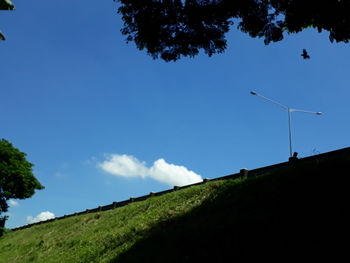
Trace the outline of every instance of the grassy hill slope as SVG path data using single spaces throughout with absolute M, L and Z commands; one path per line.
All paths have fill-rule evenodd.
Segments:
M 201 262 L 208 261 L 219 262 L 236 261 L 241 262 L 266 259 L 283 261 L 288 260 L 335 260 L 347 255 L 347 243 L 349 218 L 346 213 L 349 209 L 348 186 L 350 171 L 350 153 L 346 153 L 331 158 L 300 160 L 289 167 L 274 169 L 258 177 L 210 182 L 139 202 L 110 211 L 73 217 L 36 226 L 7 234 L 0 239 L 0 262 L 12 263 L 41 262 L 109 262 Z

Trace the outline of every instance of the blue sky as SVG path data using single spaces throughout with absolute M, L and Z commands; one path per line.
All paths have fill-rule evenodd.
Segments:
M 210 58 L 204 55 L 169 63 L 153 59 L 144 52 L 136 49 L 133 43 L 126 44 L 120 32 L 122 21 L 116 11 L 117 5 L 111 0 L 97 1 L 54 1 L 34 0 L 30 1 L 14 0 L 17 11 L 0 13 L 0 28 L 8 40 L 0 42 L 0 113 L 0 137 L 8 140 L 27 155 L 27 159 L 34 164 L 34 174 L 46 188 L 29 199 L 12 202 L 6 227 L 15 227 L 32 221 L 44 211 L 59 216 L 169 188 L 180 178 L 214 178 L 237 172 L 243 167 L 250 169 L 285 161 L 289 156 L 287 112 L 248 93 L 252 90 L 294 108 L 325 112 L 322 116 L 294 112 L 292 116 L 293 148 L 302 157 L 350 146 L 347 139 L 350 131 L 349 80 L 350 53 L 347 44 L 330 44 L 327 35 L 308 30 L 299 34 L 286 36 L 284 41 L 265 46 L 261 39 L 252 39 L 234 29 L 228 35 L 228 50 L 224 53 Z M 311 60 L 303 60 L 300 55 L 303 48 L 308 50 Z

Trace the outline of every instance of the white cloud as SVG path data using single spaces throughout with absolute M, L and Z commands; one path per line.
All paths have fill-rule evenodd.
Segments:
M 19 203 L 17 201 L 10 199 L 9 201 L 9 205 L 12 207 L 17 206 L 19 206 Z
M 144 162 L 140 162 L 139 160 L 132 156 L 126 155 L 118 155 L 114 154 L 116 155 L 110 155 L 107 160 L 102 163 L 98 165 L 105 171 L 112 174 L 120 176 L 129 177 L 145 177 L 147 176 L 148 168 L 146 167 Z
M 202 180 L 201 176 L 192 171 L 189 170 L 185 167 L 167 163 L 164 159 L 159 159 L 154 162 L 153 166 L 147 167 L 145 162 L 141 162 L 136 158 L 130 155 L 125 155 L 111 154 L 113 155 L 108 155 L 106 160 L 102 163 L 98 163 L 98 166 L 106 172 L 117 176 L 128 177 L 132 177 L 151 178 L 160 182 L 175 186 L 173 185 L 180 186 L 201 182 Z
M 34 218 L 31 216 L 27 216 L 27 222 L 30 223 L 34 223 L 42 221 L 44 221 L 55 218 L 55 215 L 52 213 L 48 211 L 44 212 L 42 212 L 35 217 Z
M 158 181 L 173 185 L 181 186 L 199 182 L 203 181 L 202 180 L 201 176 L 192 171 L 189 170 L 185 167 L 167 163 L 164 159 L 160 159 L 155 161 L 153 165 L 149 170 L 151 177 Z

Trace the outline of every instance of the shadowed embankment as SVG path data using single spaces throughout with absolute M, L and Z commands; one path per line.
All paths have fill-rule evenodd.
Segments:
M 144 238 L 139 241 L 130 249 L 115 258 L 112 262 L 124 263 L 129 262 L 193 262 L 239 262 L 264 259 L 269 260 L 334 260 L 339 259 L 347 255 L 347 246 L 349 217 L 346 212 L 349 208 L 348 199 L 349 191 L 350 161 L 348 153 L 323 160 L 312 160 L 296 162 L 290 168 L 278 169 L 269 173 L 262 177 L 250 178 L 240 184 L 227 183 L 217 192 L 214 198 L 206 200 L 203 204 L 184 215 L 159 224 L 143 234 Z

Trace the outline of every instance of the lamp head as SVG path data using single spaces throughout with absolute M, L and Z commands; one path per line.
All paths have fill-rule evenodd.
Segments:
M 253 95 L 257 95 L 257 93 L 253 91 L 250 91 L 250 94 Z

